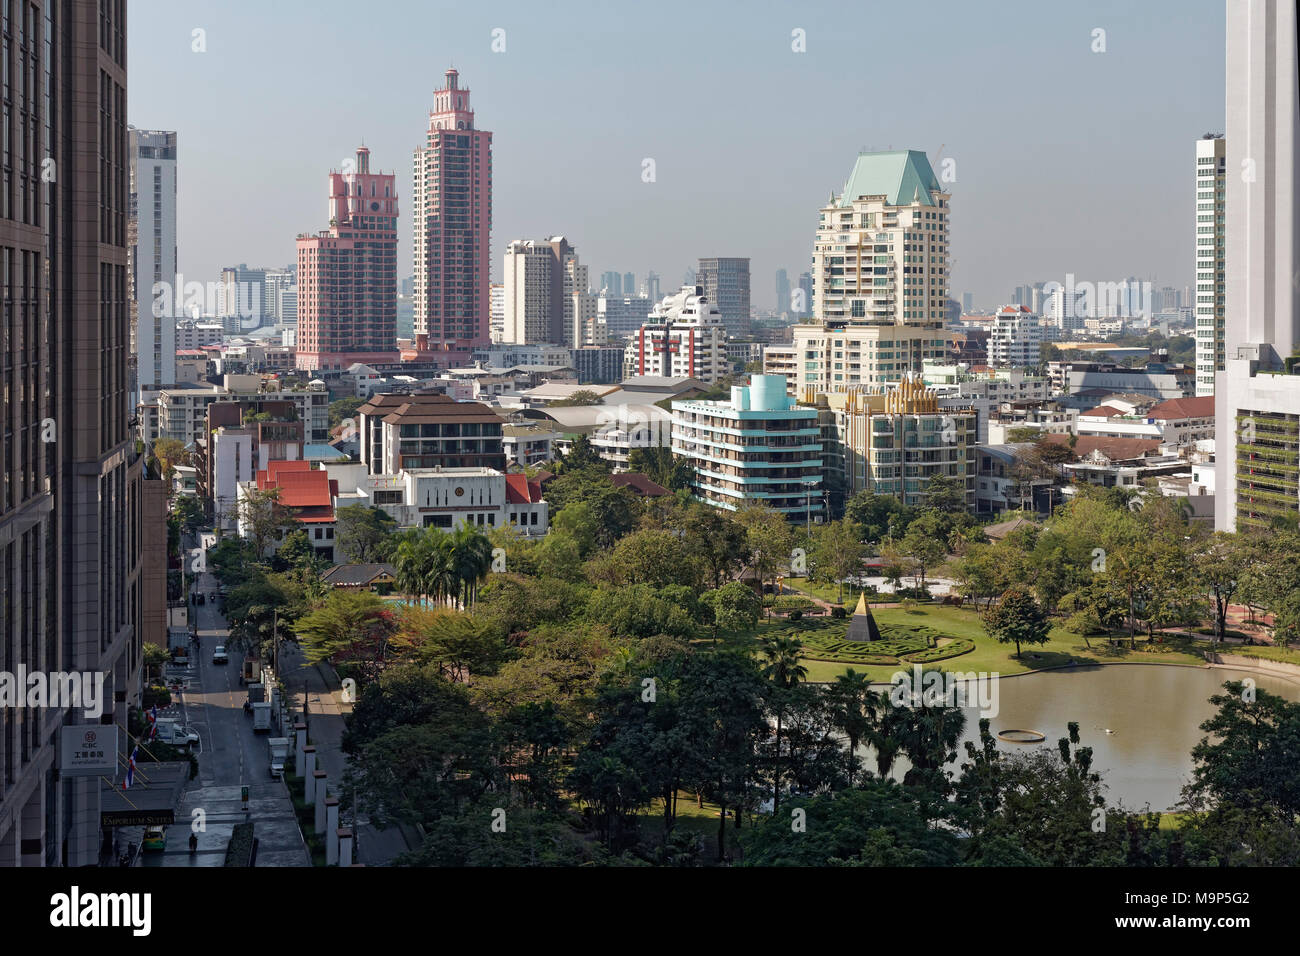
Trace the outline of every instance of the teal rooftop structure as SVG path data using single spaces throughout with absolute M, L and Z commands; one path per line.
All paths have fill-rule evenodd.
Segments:
M 924 151 L 917 150 L 900 150 L 883 152 L 864 152 L 859 154 L 843 190 L 837 201 L 838 206 L 850 206 L 854 200 L 864 196 L 883 196 L 889 205 L 900 206 L 918 202 L 924 205 L 936 205 L 931 192 L 943 192 Z

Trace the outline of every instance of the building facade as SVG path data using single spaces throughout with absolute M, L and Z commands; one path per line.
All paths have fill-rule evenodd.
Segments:
M 652 376 L 670 378 L 695 378 L 710 384 L 731 372 L 726 356 L 726 331 L 719 308 L 706 294 L 702 285 L 684 287 L 675 295 L 664 298 L 654 309 L 625 349 L 624 376 Z
M 296 368 L 307 370 L 345 369 L 355 363 L 394 362 L 399 358 L 396 343 L 396 295 L 397 204 L 394 174 L 370 173 L 368 148 L 357 148 L 354 170 L 329 173 L 329 230 L 297 239 L 299 288 L 297 300 Z
M 1021 368 L 1039 364 L 1044 331 L 1038 317 L 1026 306 L 1007 305 L 998 309 L 994 316 L 987 347 L 989 364 L 996 367 L 1012 367 Z
M 727 333 L 735 336 L 748 331 L 751 314 L 750 275 L 750 259 L 733 257 L 729 258 L 700 258 L 696 281 L 703 289 L 703 294 L 717 306 Z
M 690 461 L 694 468 L 693 497 L 714 507 L 735 511 L 747 502 L 760 501 L 794 520 L 824 520 L 825 510 L 822 493 L 822 446 L 816 408 L 797 405 L 786 393 L 786 383 L 781 376 L 753 375 L 750 385 L 733 387 L 730 401 L 673 401 L 671 444 L 673 453 Z
M 128 234 L 128 295 L 134 309 L 137 386 L 142 400 L 160 387 L 175 382 L 176 326 L 175 303 L 178 299 L 177 236 L 177 133 L 169 131 L 129 129 L 130 185 Z
M 1196 304 L 1195 308 L 1196 370 L 1196 395 L 1213 395 L 1215 374 L 1224 367 L 1226 217 L 1225 212 L 1226 178 L 1226 150 L 1224 137 L 1207 135 L 1196 142 Z
M 485 405 L 477 402 L 460 402 L 439 393 L 418 392 L 409 395 L 377 394 L 359 409 L 361 440 L 361 460 L 371 474 L 392 474 L 411 469 L 428 468 L 483 467 L 504 471 L 507 465 L 503 441 L 504 420 Z
M 435 92 L 435 107 L 429 114 L 426 143 L 415 151 L 412 200 L 414 225 L 414 348 L 452 366 L 466 364 L 471 349 L 489 343 L 489 296 L 492 177 L 491 132 L 476 129 L 469 89 L 460 87 L 458 72 L 452 68 L 445 72 L 445 86 Z

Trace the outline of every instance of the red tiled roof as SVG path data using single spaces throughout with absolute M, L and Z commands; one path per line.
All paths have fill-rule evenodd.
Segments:
M 506 497 L 509 504 L 539 503 L 542 499 L 542 493 L 539 481 L 529 481 L 524 474 L 513 473 L 505 475 L 506 483 Z
M 337 480 L 330 479 L 327 472 L 311 469 L 309 461 L 268 461 L 268 468 L 257 472 L 257 485 L 260 490 L 279 490 L 279 504 L 295 510 L 295 518 L 305 522 L 328 522 L 334 520 L 333 501 L 337 494 L 338 487 Z
M 630 473 L 611 474 L 611 482 L 618 487 L 626 487 L 642 497 L 659 497 L 670 494 L 667 489 L 649 479 L 646 475 L 639 473 Z
M 1103 405 L 1080 413 L 1081 417 L 1085 416 L 1096 417 L 1105 417 L 1107 418 L 1124 415 L 1123 411 L 1113 406 Z
M 1168 400 L 1160 403 L 1152 408 L 1146 413 L 1146 417 L 1161 420 L 1170 420 L 1196 418 L 1210 418 L 1215 416 L 1215 396 L 1209 395 Z

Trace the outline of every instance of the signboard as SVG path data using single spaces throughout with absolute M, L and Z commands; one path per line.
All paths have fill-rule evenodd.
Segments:
M 105 827 L 128 826 L 161 826 L 172 825 L 175 821 L 175 814 L 173 809 L 107 811 L 101 812 L 101 826 Z
M 81 724 L 62 727 L 60 741 L 60 773 L 70 776 L 115 776 L 118 763 L 119 730 L 116 724 Z

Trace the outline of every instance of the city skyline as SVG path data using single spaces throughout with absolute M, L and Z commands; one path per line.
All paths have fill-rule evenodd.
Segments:
M 1222 5 L 1209 0 L 1194 5 L 1094 3 L 1056 11 L 1019 3 L 1003 15 L 1020 23 L 1014 36 L 981 13 L 945 3 L 933 43 L 937 67 L 894 93 L 869 78 L 906 68 L 916 21 L 901 11 L 850 12 L 757 5 L 743 23 L 710 9 L 689 11 L 698 35 L 714 41 L 707 63 L 668 42 L 681 19 L 669 3 L 662 16 L 628 31 L 613 12 L 583 6 L 558 19 L 510 5 L 487 13 L 402 7 L 409 28 L 367 57 L 367 39 L 328 28 L 346 8 L 328 2 L 304 20 L 295 6 L 230 11 L 208 3 L 182 9 L 141 1 L 130 40 L 140 77 L 130 104 L 130 121 L 141 128 L 176 129 L 188 146 L 179 176 L 180 272 L 207 279 L 231 261 L 278 263 L 291 260 L 293 236 L 313 219 L 323 155 L 341 165 L 362 140 L 397 174 L 398 202 L 411 201 L 410 156 L 445 69 L 454 65 L 474 89 L 479 128 L 494 130 L 495 192 L 490 256 L 492 281 L 499 281 L 505 244 L 518 236 L 564 234 L 587 251 L 594 275 L 615 268 L 674 275 L 702 256 L 748 257 L 757 282 L 756 309 L 772 307 L 776 269 L 799 275 L 811 260 L 816 208 L 843 185 L 844 171 L 860 149 L 923 149 L 936 168 L 952 160 L 950 188 L 961 214 L 953 222 L 953 293 L 972 292 L 976 304 L 998 305 L 1025 276 L 1062 279 L 1067 272 L 1101 282 L 1138 274 L 1178 288 L 1193 281 L 1186 143 L 1206 132 L 1222 132 Z M 344 52 L 388 65 L 391 73 L 367 73 L 296 112 L 289 123 L 275 110 L 241 110 L 238 129 L 209 122 L 231 99 L 254 101 L 315 59 Z M 539 110 L 515 91 L 542 68 L 577 101 L 578 109 Z M 681 103 L 725 89 L 750 86 L 745 107 L 692 114 Z M 872 47 L 878 65 L 861 71 L 844 18 L 859 31 L 898 36 L 899 43 Z M 638 48 L 655 54 L 656 72 L 640 87 L 620 73 Z M 248 189 L 263 218 L 255 230 L 228 215 Z M 1045 222 L 1036 200 L 1065 183 L 1071 197 Z M 259 143 L 259 177 L 239 177 L 248 143 Z M 267 48 L 290 24 L 301 41 L 271 57 Z M 411 225 L 399 229 L 398 263 L 411 262 Z M 853 122 L 842 121 L 844 97 L 867 106 Z M 678 225 L 690 216 L 691 247 L 683 247 Z M 1143 110 L 1131 108 L 1129 90 L 1144 87 Z M 422 24 L 437 25 L 438 46 L 429 48 Z M 1031 85 L 1014 78 L 1023 71 L 1036 75 Z M 1130 225 L 1116 228 L 1117 207 Z M 785 135 L 771 136 L 773 116 Z M 642 182 L 652 159 L 654 182 Z M 695 182 L 716 184 L 702 195 Z

